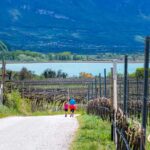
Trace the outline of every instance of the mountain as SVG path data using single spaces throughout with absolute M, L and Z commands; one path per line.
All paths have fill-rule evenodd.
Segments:
M 144 37 L 150 34 L 150 0 L 42 0 L 0 0 L 0 39 L 6 42 L 12 50 L 19 49 L 25 49 L 47 53 L 48 52 L 71 51 L 76 53 L 93 54 L 104 52 L 118 52 L 118 53 L 143 51 L 144 45 Z

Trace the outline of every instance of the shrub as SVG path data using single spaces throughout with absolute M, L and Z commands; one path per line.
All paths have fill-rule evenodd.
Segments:
M 5 105 L 11 109 L 17 110 L 15 111 L 25 114 L 29 114 L 27 113 L 31 112 L 31 106 L 29 100 L 25 99 L 22 99 L 20 93 L 17 91 L 13 91 L 13 92 L 6 95 L 5 104 Z

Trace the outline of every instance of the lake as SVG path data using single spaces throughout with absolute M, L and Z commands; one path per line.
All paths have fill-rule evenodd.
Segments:
M 52 69 L 53 70 L 58 71 L 60 69 L 64 72 L 66 72 L 70 77 L 74 76 L 78 76 L 80 72 L 84 72 L 93 74 L 94 75 L 98 75 L 100 72 L 103 76 L 104 68 L 106 68 L 107 72 L 108 73 L 113 65 L 112 63 L 93 63 L 89 62 L 91 63 L 29 63 L 11 64 L 7 64 L 6 67 L 9 70 L 15 71 L 19 71 L 24 67 L 25 67 L 29 70 L 33 71 L 36 74 L 40 75 L 45 70 L 48 68 Z M 145 65 L 142 63 L 129 63 L 128 68 L 128 72 L 131 73 L 135 71 L 137 67 L 142 67 Z M 118 73 L 123 73 L 124 71 L 124 64 L 122 63 L 118 63 L 117 65 L 117 69 Z

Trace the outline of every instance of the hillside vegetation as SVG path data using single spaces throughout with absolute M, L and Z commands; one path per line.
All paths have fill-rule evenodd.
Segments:
M 101 53 L 94 55 L 83 55 L 72 53 L 68 51 L 61 52 L 57 53 L 52 53 L 44 54 L 46 53 L 35 52 L 27 50 L 25 51 L 21 50 L 17 50 L 15 51 L 7 51 L 5 54 L 5 59 L 9 62 L 41 62 L 58 61 L 111 61 L 114 59 L 118 59 L 118 61 L 123 61 L 124 59 L 124 54 L 118 53 Z M 139 61 L 143 61 L 144 57 L 143 54 L 139 53 L 133 53 L 129 54 L 129 61 L 137 62 Z M 2 56 L 0 56 L 0 60 L 2 60 Z

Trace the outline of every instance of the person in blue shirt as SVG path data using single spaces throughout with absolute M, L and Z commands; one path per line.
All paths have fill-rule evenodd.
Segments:
M 75 107 L 76 101 L 73 97 L 69 100 L 70 107 L 69 105 L 70 109 L 70 113 L 71 111 L 70 117 L 73 117 L 74 116 L 74 112 L 76 109 L 76 105 Z
M 72 105 L 75 105 L 76 103 L 75 99 L 72 97 L 69 102 L 71 106 Z

